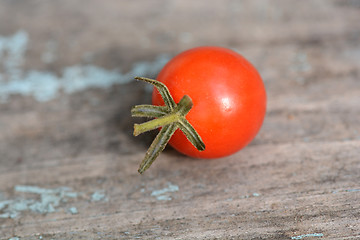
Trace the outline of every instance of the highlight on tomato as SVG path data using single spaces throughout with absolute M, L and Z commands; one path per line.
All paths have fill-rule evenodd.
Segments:
M 138 105 L 132 108 L 131 112 L 133 117 L 146 117 L 154 119 L 144 123 L 134 125 L 134 136 L 154 129 L 161 128 L 140 165 L 139 173 L 143 173 L 153 162 L 168 143 L 179 152 L 194 158 L 218 158 L 230 155 L 238 151 L 251 142 L 261 128 L 266 113 L 266 92 L 262 79 L 253 65 L 237 52 L 223 47 L 206 46 L 194 48 L 180 53 L 168 62 L 159 73 L 156 80 L 140 77 L 134 78 L 155 85 L 152 97 L 152 105 Z

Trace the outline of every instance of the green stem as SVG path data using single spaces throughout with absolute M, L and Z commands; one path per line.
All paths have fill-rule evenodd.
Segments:
M 188 115 L 187 114 L 191 109 L 193 105 L 193 103 L 191 99 L 188 95 L 184 95 L 179 102 L 175 110 L 175 111 L 180 112 L 178 113 L 182 116 Z
M 180 116 L 176 113 L 171 113 L 173 114 L 166 115 L 162 117 L 140 124 L 134 124 L 134 136 L 137 136 L 142 133 L 159 128 L 160 127 L 173 123 L 178 121 L 179 117 Z
M 158 156 L 164 149 L 166 145 L 175 131 L 176 131 L 177 127 L 175 124 L 171 124 L 162 128 L 157 136 L 149 148 L 144 158 L 139 167 L 138 171 L 141 175 L 146 169 L 148 169 Z
M 135 77 L 135 79 L 147 82 L 153 85 L 157 88 L 163 99 L 167 107 L 168 106 L 172 111 L 176 106 L 176 104 L 171 95 L 166 85 L 158 81 L 152 79 L 141 77 Z
M 185 118 L 181 118 L 177 123 L 177 124 L 179 128 L 185 135 L 190 142 L 200 151 L 206 150 L 205 149 L 205 145 L 200 137 L 192 126 Z
M 132 108 L 131 113 L 133 117 L 150 117 L 155 119 L 149 121 L 141 124 L 134 124 L 134 137 L 142 133 L 161 127 L 161 129 L 149 148 L 140 166 L 138 171 L 141 175 L 145 170 L 149 168 L 154 161 L 163 150 L 173 134 L 179 127 L 181 131 L 183 131 L 188 140 L 200 151 L 205 150 L 205 145 L 199 135 L 189 122 L 184 118 L 191 109 L 193 105 L 191 98 L 186 95 L 176 104 L 166 86 L 162 83 L 148 78 L 136 77 L 136 79 L 147 82 L 155 86 L 164 100 L 165 106 L 142 105 L 138 105 Z
M 132 117 L 145 117 L 156 118 L 161 117 L 171 112 L 164 106 L 145 105 L 136 105 L 138 106 L 134 106 L 131 110 L 131 113 Z

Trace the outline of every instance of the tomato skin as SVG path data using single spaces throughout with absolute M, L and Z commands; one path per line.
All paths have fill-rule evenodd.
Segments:
M 205 143 L 206 149 L 200 152 L 189 142 L 181 131 L 177 130 L 170 140 L 169 144 L 178 151 L 189 156 L 199 158 L 217 158 L 233 154 L 249 144 L 260 129 L 264 119 L 266 110 L 266 91 L 262 80 L 259 74 L 252 64 L 239 54 L 229 49 L 209 46 L 194 48 L 181 53 L 168 62 L 158 75 L 157 80 L 166 84 L 176 103 L 185 95 L 189 95 L 195 105 L 185 117 L 195 129 Z M 165 105 L 158 91 L 154 88 L 152 99 L 154 105 Z

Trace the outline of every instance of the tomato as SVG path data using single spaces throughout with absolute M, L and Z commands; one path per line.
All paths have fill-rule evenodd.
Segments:
M 188 95 L 192 99 L 193 107 L 185 117 L 201 137 L 207 148 L 203 151 L 198 151 L 188 140 L 182 131 L 178 129 L 170 139 L 169 144 L 178 151 L 189 156 L 199 158 L 217 158 L 233 154 L 249 144 L 258 132 L 262 125 L 266 110 L 266 91 L 262 80 L 259 74 L 252 64 L 239 54 L 229 49 L 210 46 L 194 48 L 181 53 L 168 62 L 157 76 L 157 80 L 167 86 L 175 102 L 179 102 L 184 95 Z M 164 105 L 164 102 L 156 87 L 151 98 L 154 105 Z

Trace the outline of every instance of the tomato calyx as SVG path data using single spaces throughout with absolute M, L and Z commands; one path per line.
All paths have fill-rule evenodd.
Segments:
M 162 83 L 156 80 L 142 77 L 135 77 L 135 79 L 149 83 L 156 87 L 164 101 L 165 106 L 144 105 L 136 105 L 131 110 L 132 117 L 144 117 L 153 118 L 155 119 L 139 124 L 134 124 L 134 136 L 137 136 L 142 133 L 162 127 L 161 129 L 147 151 L 143 160 L 140 165 L 138 172 L 141 174 L 148 169 L 165 147 L 176 130 L 179 129 L 183 132 L 189 141 L 200 151 L 205 150 L 205 145 L 197 132 L 185 117 L 192 107 L 193 103 L 190 97 L 186 95 L 184 95 L 177 105 L 176 104 L 167 87 Z

